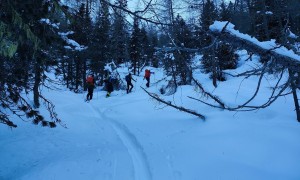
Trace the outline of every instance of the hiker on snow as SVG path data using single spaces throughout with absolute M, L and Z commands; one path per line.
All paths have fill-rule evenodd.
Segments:
M 95 85 L 94 75 L 89 75 L 86 80 L 88 91 L 88 95 L 87 93 L 86 100 L 88 101 L 92 99 L 93 97 L 93 92 Z
M 106 76 L 104 82 L 105 82 L 105 86 L 107 91 L 106 97 L 110 97 L 110 95 L 113 90 L 113 86 L 112 79 L 109 74 L 109 72 L 106 72 Z
M 136 82 L 132 77 L 131 73 L 129 73 L 126 77 L 125 75 L 125 79 L 127 83 L 127 94 L 130 93 L 134 86 L 133 85 L 131 81 L 132 80 Z
M 149 87 L 150 85 L 150 78 L 151 74 L 154 74 L 154 72 L 149 71 L 151 70 L 146 69 L 145 72 L 144 79 L 148 80 L 147 81 L 146 86 Z

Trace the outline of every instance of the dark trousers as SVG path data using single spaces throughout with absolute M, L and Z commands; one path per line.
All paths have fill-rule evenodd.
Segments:
M 150 83 L 150 77 L 146 77 L 145 79 L 147 80 L 146 86 L 149 87 Z
M 127 93 L 131 92 L 131 91 L 133 88 L 133 84 L 131 82 L 127 82 Z
M 94 88 L 92 87 L 88 87 L 88 93 L 86 98 L 87 100 L 91 100 L 93 96 L 93 92 Z
M 106 87 L 107 93 L 106 97 L 109 97 L 111 93 L 113 90 L 113 86 L 112 82 L 106 82 Z

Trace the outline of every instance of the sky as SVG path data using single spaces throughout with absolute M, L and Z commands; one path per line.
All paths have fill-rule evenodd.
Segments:
M 194 9 L 189 8 L 191 4 L 183 0 L 174 0 L 173 3 L 173 8 L 174 14 L 175 16 L 179 15 L 185 19 L 186 20 L 197 23 L 199 15 L 199 11 L 197 9 L 193 8 Z M 145 0 L 147 1 L 141 0 L 128 0 L 128 8 L 133 11 L 142 10 L 144 10 L 144 8 L 149 1 L 150 3 L 150 0 Z M 156 17 L 155 14 L 157 14 L 161 13 L 159 9 L 162 9 L 161 3 L 157 3 L 160 1 L 158 0 L 153 0 L 152 2 L 151 0 L 152 7 L 155 8 L 155 13 L 148 9 L 148 15 L 144 15 L 142 16 Z M 233 0 L 225 0 L 225 2 L 229 3 L 230 1 L 233 2 L 235 1 Z M 222 1 L 221 0 L 214 0 L 216 4 L 217 3 Z M 161 15 L 160 18 L 163 22 L 162 18 L 163 19 Z M 160 4 L 157 6 L 155 6 L 155 4 Z M 133 20 L 129 19 L 130 22 Z
M 186 20 L 192 21 L 193 22 L 197 22 L 198 16 L 198 12 L 194 9 L 187 8 L 190 6 L 183 0 L 179 0 L 181 1 L 173 1 L 174 13 L 176 17 L 179 14 L 181 16 Z M 143 10 L 146 5 L 151 0 L 129 0 L 127 1 L 128 5 L 128 9 L 134 12 L 134 11 Z M 150 10 L 148 8 L 147 15 L 143 14 L 142 16 L 147 17 L 156 17 L 155 13 L 159 13 L 159 8 L 162 8 L 161 5 L 157 6 L 153 6 L 160 3 L 157 3 L 161 0 L 152 0 L 151 3 L 153 5 L 152 8 L 156 8 L 155 10 L 156 12 L 154 13 Z M 62 0 L 61 2 L 71 7 L 75 7 L 80 5 L 78 2 L 77 4 L 75 0 Z M 97 15 L 98 8 L 98 4 L 94 4 L 94 8 L 91 14 L 94 20 Z M 128 22 L 131 23 L 133 22 L 133 18 L 130 16 L 128 16 L 127 19 Z M 226 0 L 224 1 L 229 2 L 230 0 Z M 215 0 L 217 2 L 221 0 Z M 157 20 L 157 17 L 153 19 Z M 234 1 L 231 0 L 233 3 Z
M 60 90 L 42 88 L 42 93 L 52 101 L 59 116 L 68 128 L 60 126 L 51 129 L 33 125 L 29 122 L 19 120 L 15 122 L 19 128 L 11 129 L 3 125 L 0 126 L 0 180 L 63 180 L 67 179 L 78 180 L 86 179 L 91 180 L 174 180 L 211 179 L 230 180 L 234 179 L 251 180 L 293 180 L 300 179 L 300 146 L 299 142 L 300 132 L 300 125 L 296 118 L 292 96 L 288 95 L 280 98 L 268 108 L 252 112 L 231 112 L 210 107 L 185 97 L 190 96 L 214 103 L 193 86 L 180 86 L 175 94 L 167 96 L 159 95 L 163 99 L 179 106 L 183 106 L 204 115 L 206 120 L 185 113 L 159 103 L 147 95 L 141 88 L 146 84 L 142 74 L 138 76 L 132 76 L 136 81 L 132 92 L 128 94 L 123 90 L 112 92 L 111 97 L 105 98 L 106 93 L 100 86 L 95 89 L 93 99 L 88 103 L 84 101 L 86 93 L 74 93 L 65 88 L 60 86 Z M 257 82 L 257 77 L 237 78 L 228 77 L 227 81 L 218 83 L 218 88 L 213 87 L 210 77 L 199 69 L 194 71 L 193 76 L 202 84 L 205 89 L 219 97 L 232 106 L 245 102 L 252 95 Z M 166 86 L 168 78 L 162 68 L 145 67 L 155 73 L 151 75 L 151 85 L 147 90 L 152 93 L 159 94 L 161 88 Z M 260 58 L 254 54 L 252 61 L 246 60 L 249 56 L 246 50 L 239 50 L 238 68 L 226 72 L 236 74 L 257 66 Z M 276 83 L 274 76 L 266 75 L 262 81 L 263 87 L 253 103 L 258 104 L 264 102 L 270 93 L 270 85 Z M 237 36 L 245 38 L 263 47 L 273 42 L 261 43 L 252 38 L 235 31 L 233 25 L 229 25 L 227 31 Z M 117 69 L 123 81 L 128 72 L 128 68 L 125 64 Z M 224 22 L 216 22 L 210 29 L 219 30 L 223 28 Z M 199 67 L 202 56 L 195 56 L 193 67 Z M 282 49 L 285 54 L 297 58 L 293 53 Z M 41 113 L 46 115 L 46 109 L 41 107 Z M 55 79 L 54 74 L 47 74 Z M 285 73 L 283 79 L 288 78 Z

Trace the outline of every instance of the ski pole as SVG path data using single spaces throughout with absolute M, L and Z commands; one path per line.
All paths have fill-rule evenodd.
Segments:
M 97 94 L 97 101 L 98 99 L 98 91 L 96 86 Z

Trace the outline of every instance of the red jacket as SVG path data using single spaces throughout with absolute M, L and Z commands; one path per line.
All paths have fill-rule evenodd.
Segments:
M 94 78 L 92 76 L 88 76 L 86 82 L 91 85 L 94 85 Z
M 143 77 L 148 78 L 149 78 L 151 74 L 150 70 L 146 69 L 145 72 L 145 76 Z

